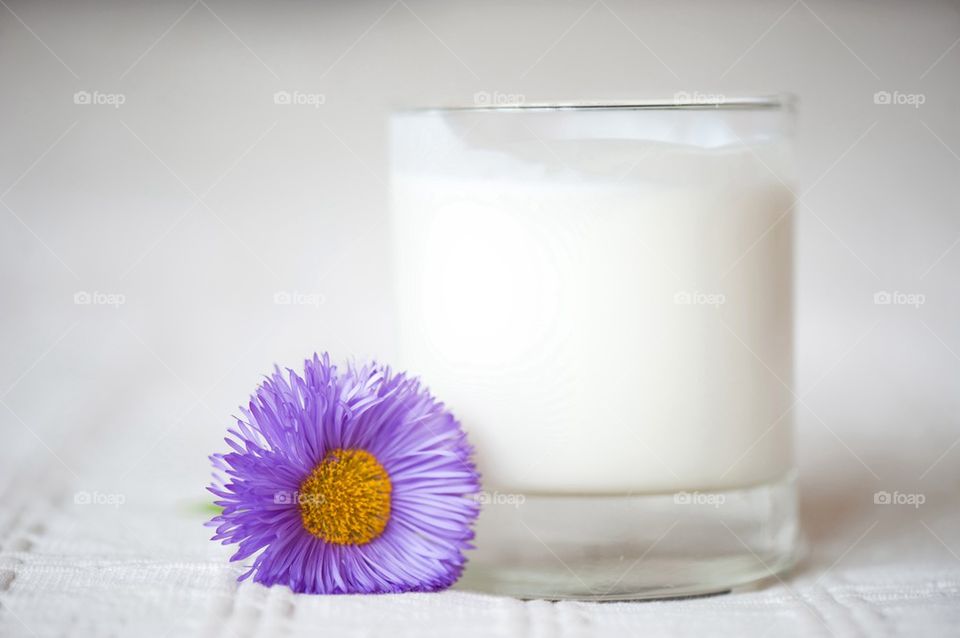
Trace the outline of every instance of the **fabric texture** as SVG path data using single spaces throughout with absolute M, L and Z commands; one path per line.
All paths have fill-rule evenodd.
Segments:
M 202 525 L 210 513 L 201 507 L 208 475 L 207 452 L 220 448 L 223 431 L 204 408 L 181 420 L 144 416 L 144 405 L 161 405 L 167 390 L 159 383 L 139 401 L 109 405 L 76 403 L 76 421 L 42 433 L 50 448 L 30 436 L 3 451 L 0 508 L 0 636 L 376 636 L 744 636 L 812 636 L 957 635 L 960 622 L 960 517 L 954 493 L 960 476 L 949 454 L 918 478 L 948 447 L 947 436 L 881 441 L 844 432 L 846 447 L 828 432 L 801 418 L 798 430 L 803 523 L 808 551 L 794 572 L 752 590 L 711 597 L 637 603 L 527 602 L 454 589 L 434 594 L 319 596 L 293 594 L 287 588 L 236 582 L 243 568 L 228 561 L 231 549 L 209 541 L 210 531 Z M 877 503 L 876 492 L 891 492 L 891 504 Z M 900 502 L 910 495 L 922 495 L 923 504 Z M 869 469 L 857 462 L 851 450 L 870 462 Z

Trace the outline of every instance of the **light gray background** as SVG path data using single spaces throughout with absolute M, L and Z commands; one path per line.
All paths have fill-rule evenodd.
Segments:
M 814 571 L 850 582 L 904 584 L 924 565 L 924 577 L 956 594 L 960 559 L 960 520 L 956 516 L 960 458 L 960 189 L 960 7 L 950 2 L 576 2 L 229 3 L 218 0 L 171 2 L 4 2 L 0 8 L 0 122 L 0 258 L 2 262 L 0 380 L 1 567 L 9 571 L 8 595 L 56 589 L 17 572 L 19 566 L 74 553 L 106 560 L 134 554 L 126 540 L 144 543 L 157 524 L 144 512 L 173 516 L 180 504 L 203 498 L 207 461 L 239 404 L 274 362 L 293 366 L 313 350 L 389 360 L 394 352 L 387 227 L 385 116 L 394 104 L 472 103 L 477 92 L 522 95 L 527 101 L 671 97 L 676 91 L 733 94 L 789 90 L 801 98 L 798 153 L 802 202 L 797 213 L 797 430 L 805 525 L 813 552 L 796 579 Z M 77 490 L 124 496 L 114 527 L 135 530 L 108 540 L 83 522 L 103 519 L 72 503 Z M 204 531 L 189 520 L 175 539 L 165 538 L 146 551 L 171 559 L 209 555 Z M 8 601 L 0 626 L 44 633 L 50 614 Z M 879 490 L 925 495 L 920 509 L 873 504 Z M 921 306 L 875 305 L 873 294 L 884 289 L 925 296 Z M 324 96 L 321 106 L 275 104 L 276 91 Z M 123 295 L 120 307 L 73 302 L 77 292 Z M 122 95 L 122 106 L 74 103 L 79 92 Z M 922 96 L 923 105 L 874 103 L 878 91 Z M 313 294 L 319 305 L 277 305 L 277 292 Z M 59 543 L 88 534 L 94 547 L 74 552 Z M 164 608 L 150 608 L 165 623 Z

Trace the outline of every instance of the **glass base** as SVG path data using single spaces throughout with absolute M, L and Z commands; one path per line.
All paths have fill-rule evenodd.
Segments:
M 586 496 L 486 493 L 477 528 L 476 547 L 457 589 L 478 591 L 527 599 L 617 601 L 680 597 L 722 593 L 772 578 L 794 565 L 798 541 L 797 498 L 793 474 L 777 482 L 734 490 L 610 496 Z

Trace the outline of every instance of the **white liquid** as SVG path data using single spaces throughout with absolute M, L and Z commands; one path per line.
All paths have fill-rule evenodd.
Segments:
M 688 146 L 660 145 L 648 148 L 627 179 L 516 179 L 508 175 L 470 180 L 399 170 L 394 175 L 393 202 L 403 367 L 420 377 L 463 423 L 475 446 L 486 489 L 575 494 L 720 489 L 760 484 L 780 477 L 792 467 L 790 415 L 792 374 L 790 193 L 749 150 L 696 149 Z

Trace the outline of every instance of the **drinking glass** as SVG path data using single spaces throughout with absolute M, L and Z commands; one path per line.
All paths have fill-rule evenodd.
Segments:
M 697 99 L 683 97 L 627 103 L 541 104 L 404 110 L 391 116 L 391 190 L 400 358 L 459 418 L 475 446 L 484 486 L 475 550 L 460 586 L 526 598 L 620 600 L 706 594 L 743 586 L 786 569 L 794 559 L 798 533 L 792 438 L 793 374 L 792 243 L 794 100 L 788 96 Z

